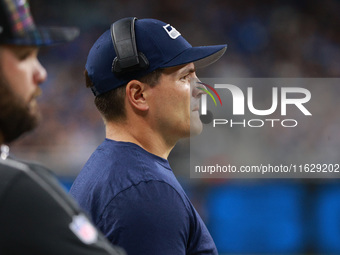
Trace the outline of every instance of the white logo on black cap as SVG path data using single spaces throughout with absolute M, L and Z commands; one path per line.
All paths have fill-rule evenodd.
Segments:
M 180 32 L 179 32 L 173 27 L 169 24 L 166 25 L 162 27 L 164 28 L 164 29 L 172 39 L 175 39 L 181 35 Z

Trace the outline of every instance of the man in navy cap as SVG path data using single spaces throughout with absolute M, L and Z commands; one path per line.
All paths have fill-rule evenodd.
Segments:
M 158 20 L 148 19 L 125 18 L 114 23 L 94 44 L 88 55 L 85 72 L 87 85 L 95 95 L 95 103 L 104 120 L 106 128 L 106 139 L 94 152 L 71 187 L 71 194 L 90 215 L 95 223 L 112 243 L 122 246 L 130 254 L 160 254 L 164 255 L 205 254 L 218 254 L 215 245 L 205 225 L 175 177 L 167 160 L 169 154 L 179 139 L 202 132 L 202 124 L 199 117 L 199 101 L 202 91 L 195 72 L 195 68 L 210 64 L 222 56 L 226 49 L 226 45 L 192 47 L 174 27 Z
M 26 0 L 0 0 L 0 140 L 1 147 L 0 164 L 0 254 L 20 255 L 25 254 L 47 254 L 52 255 L 79 254 L 126 254 L 117 248 L 113 248 L 109 242 L 96 229 L 74 201 L 63 190 L 48 169 L 38 165 L 13 159 L 9 154 L 9 149 L 7 145 L 24 133 L 31 130 L 37 125 L 39 118 L 39 111 L 37 107 L 36 98 L 40 93 L 39 85 L 46 79 L 47 75 L 46 71 L 37 58 L 39 46 L 71 41 L 80 33 L 76 28 L 37 28 L 34 23 Z

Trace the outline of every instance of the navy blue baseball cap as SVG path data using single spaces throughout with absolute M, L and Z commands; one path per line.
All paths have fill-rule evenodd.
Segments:
M 37 27 L 34 22 L 33 18 L 30 11 L 28 0 L 0 0 L 0 44 L 42 46 L 71 41 L 79 35 L 79 29 L 72 27 Z
M 141 70 L 127 75 L 121 76 L 115 75 L 112 71 L 112 64 L 116 54 L 112 40 L 110 29 L 102 34 L 92 47 L 87 58 L 86 69 L 89 77 L 93 84 L 92 90 L 95 96 L 97 96 L 126 84 L 133 79 L 142 77 L 157 69 L 171 67 L 194 62 L 196 67 L 203 67 L 213 63 L 221 57 L 226 50 L 227 45 L 204 46 L 196 47 L 192 47 L 175 28 L 161 21 L 153 19 L 137 19 L 135 22 L 135 35 L 138 52 L 142 52 L 149 61 L 149 67 L 145 70 Z

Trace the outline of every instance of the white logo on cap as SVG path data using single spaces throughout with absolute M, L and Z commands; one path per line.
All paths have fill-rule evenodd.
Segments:
M 179 32 L 173 27 L 169 24 L 168 24 L 164 26 L 163 27 L 166 32 L 167 32 L 170 37 L 170 38 L 175 39 L 181 35 L 180 32 Z

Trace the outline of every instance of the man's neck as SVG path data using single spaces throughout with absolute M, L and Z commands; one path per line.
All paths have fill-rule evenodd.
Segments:
M 164 140 L 160 134 L 156 133 L 152 130 L 146 125 L 131 125 L 127 123 L 121 124 L 109 122 L 110 123 L 106 123 L 106 138 L 117 141 L 130 142 L 138 145 L 147 151 L 162 158 L 167 159 L 169 155 L 175 144 L 175 142 L 172 143 Z

